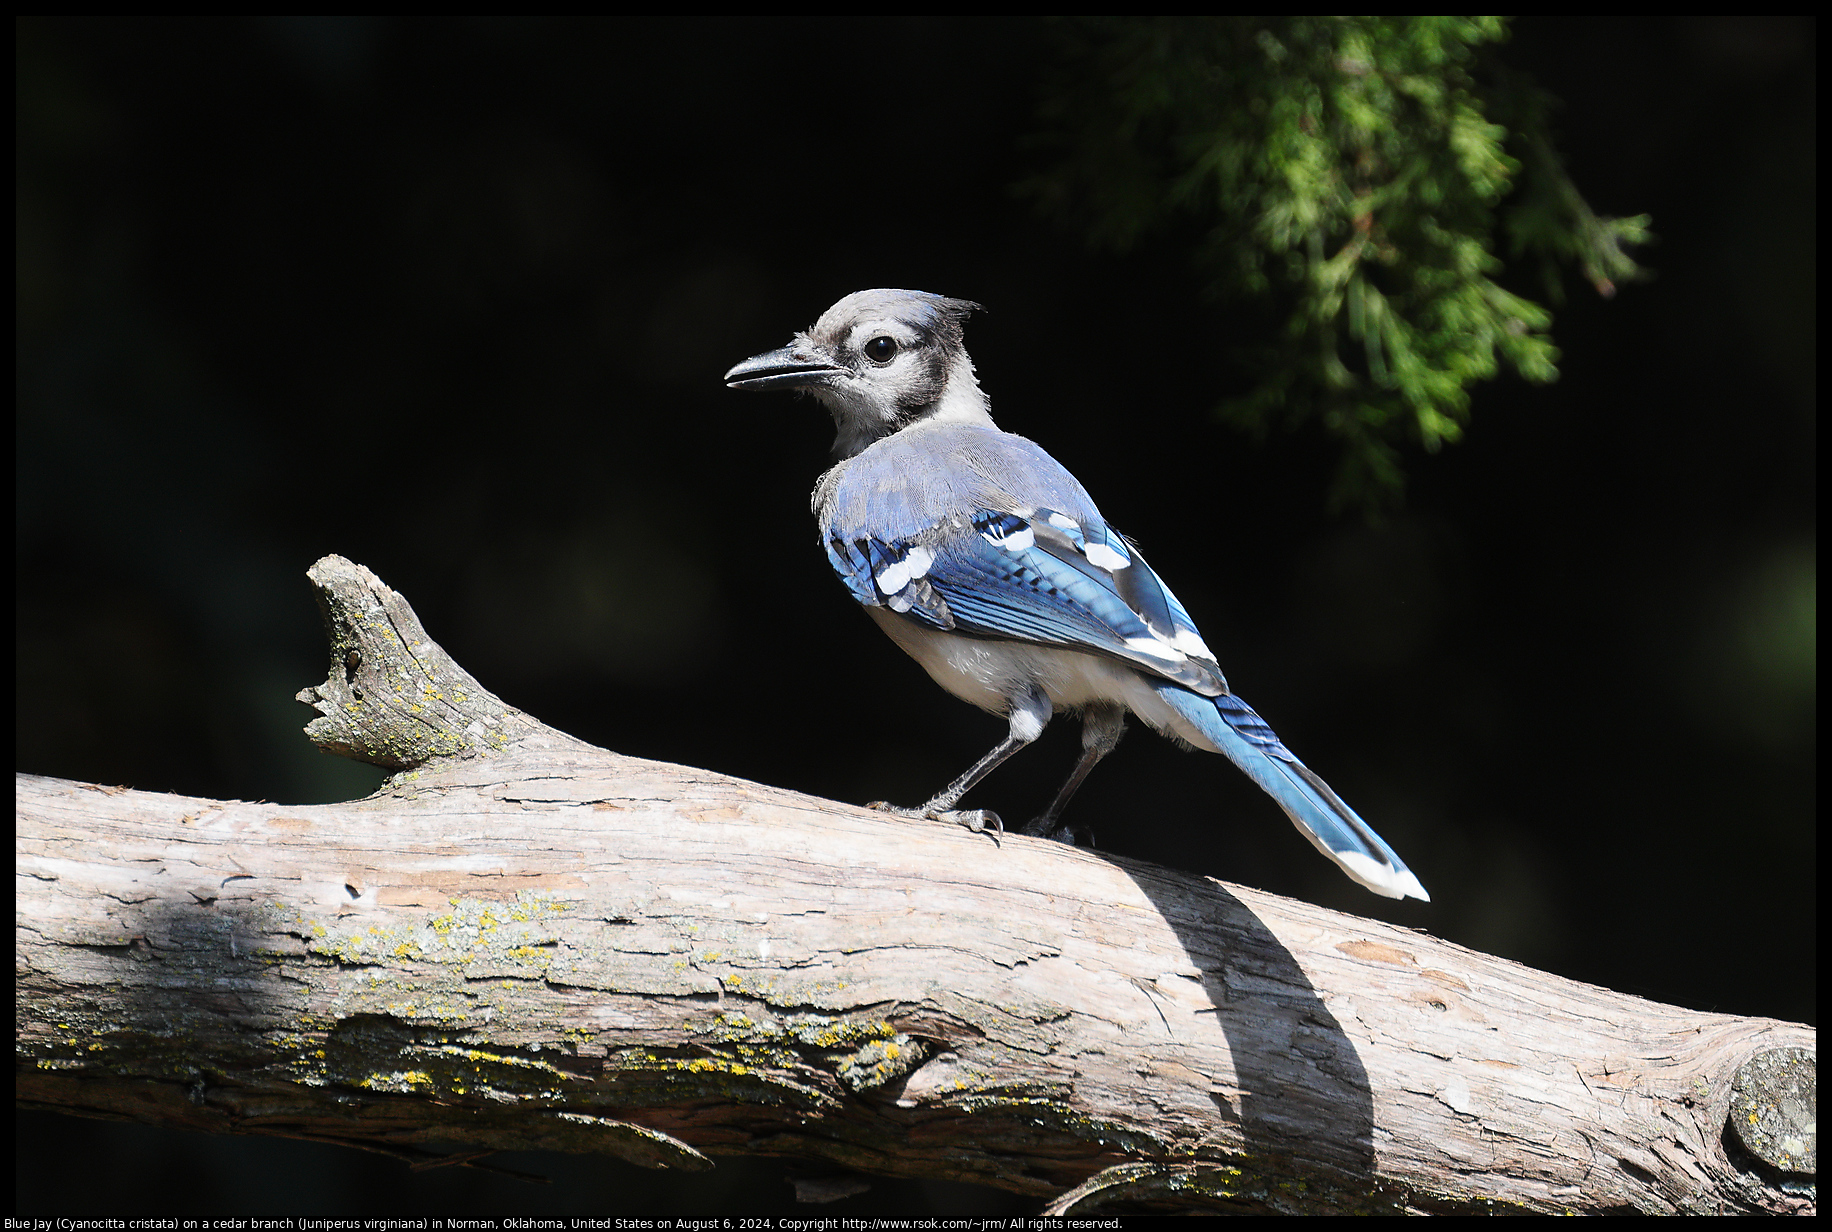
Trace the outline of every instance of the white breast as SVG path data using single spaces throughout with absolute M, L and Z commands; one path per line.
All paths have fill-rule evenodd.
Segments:
M 1119 704 L 1163 735 L 1216 753 L 1221 751 L 1178 713 L 1164 703 L 1137 670 L 1117 660 L 1070 649 L 992 639 L 974 638 L 929 628 L 883 608 L 866 608 L 872 619 L 942 687 L 960 699 L 1003 718 L 1009 713 L 1012 698 L 1025 696 L 1033 685 L 1043 690 L 1057 710 L 1073 710 L 1097 702 Z

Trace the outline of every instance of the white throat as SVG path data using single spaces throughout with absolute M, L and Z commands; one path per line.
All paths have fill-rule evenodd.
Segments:
M 933 412 L 925 418 L 940 422 L 972 423 L 995 427 L 989 409 L 989 400 L 979 384 L 970 359 L 963 353 L 952 361 L 943 394 L 936 404 Z

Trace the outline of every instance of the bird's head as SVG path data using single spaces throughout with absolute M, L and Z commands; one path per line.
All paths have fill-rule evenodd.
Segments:
M 785 347 L 746 359 L 724 375 L 729 387 L 748 390 L 791 389 L 811 391 L 832 413 L 838 431 L 834 450 L 839 459 L 851 457 L 878 440 L 923 420 L 993 423 L 962 339 L 964 320 L 979 304 L 923 292 L 880 289 L 857 292 L 840 300 Z

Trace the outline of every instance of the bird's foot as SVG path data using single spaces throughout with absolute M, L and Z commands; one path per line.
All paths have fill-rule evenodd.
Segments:
M 1095 844 L 1090 828 L 1045 815 L 1032 819 L 1020 828 L 1020 833 L 1064 843 L 1071 846 L 1091 847 Z
M 992 831 L 995 843 L 998 836 L 1004 833 L 1003 821 L 995 811 L 982 809 L 970 810 L 941 809 L 930 806 L 919 808 L 907 808 L 893 805 L 884 801 L 875 801 L 867 804 L 868 808 L 898 816 L 914 819 L 942 821 L 960 825 L 977 834 Z

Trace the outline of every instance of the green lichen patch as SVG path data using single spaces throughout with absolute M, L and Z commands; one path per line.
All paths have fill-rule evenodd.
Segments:
M 447 912 L 415 918 L 396 910 L 379 917 L 359 917 L 347 926 L 314 922 L 309 929 L 308 950 L 347 966 L 384 966 L 407 962 L 456 965 L 470 978 L 509 976 L 540 978 L 552 967 L 561 939 L 546 922 L 572 908 L 546 891 L 524 890 L 511 902 L 454 897 Z
M 537 1056 L 457 1038 L 381 1016 L 359 1015 L 344 1019 L 314 1047 L 294 1052 L 289 1065 L 293 1079 L 312 1085 L 340 1085 L 389 1093 L 477 1097 L 496 1102 L 559 1102 L 573 1097 L 582 1079 Z
M 925 1043 L 897 1031 L 890 1023 L 877 1019 L 862 1020 L 814 1014 L 798 1014 L 775 1020 L 738 1011 L 723 1011 L 696 1032 L 720 1041 L 746 1059 L 780 1067 L 811 1063 L 835 1075 L 847 1087 L 857 1093 L 880 1086 L 913 1070 L 929 1055 Z
M 916 1069 L 928 1055 L 926 1044 L 900 1033 L 888 1040 L 875 1041 L 850 1054 L 835 1057 L 836 1073 L 849 1088 L 856 1092 L 877 1088 Z
M 260 1045 L 260 1037 L 249 1032 L 229 1038 L 215 1036 L 202 1046 L 197 1030 L 208 1022 L 176 1015 L 159 1015 L 160 1025 L 125 1025 L 104 1015 L 68 1007 L 57 1017 L 54 1034 L 22 1033 L 15 1046 L 19 1060 L 44 1071 L 70 1071 L 175 1082 L 188 1086 L 201 1081 L 219 1081 L 226 1071 L 259 1067 L 271 1062 L 271 1053 Z
M 678 1100 L 684 1095 L 774 1106 L 786 1104 L 814 1109 L 833 1106 L 835 1101 L 821 1089 L 786 1075 L 798 1067 L 799 1057 L 760 1056 L 748 1046 L 727 1048 L 661 1049 L 632 1048 L 614 1051 L 606 1059 L 607 1067 L 621 1075 L 617 1083 L 623 1102 L 644 1102 L 639 1092 L 646 1086 L 663 1092 L 654 1099 Z

